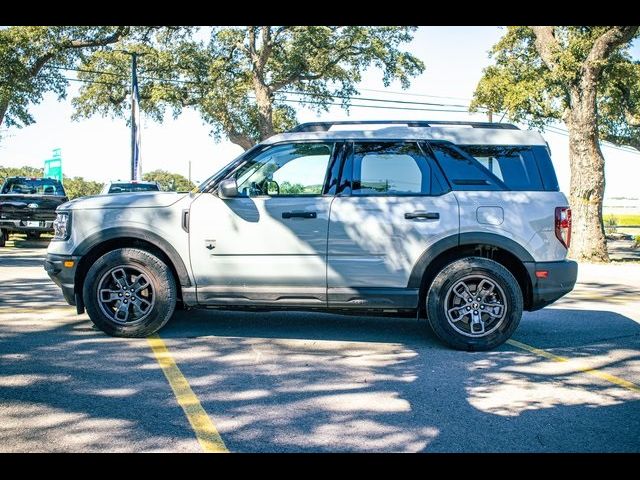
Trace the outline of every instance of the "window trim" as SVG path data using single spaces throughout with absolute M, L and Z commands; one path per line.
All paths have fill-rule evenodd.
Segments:
M 422 146 L 423 140 L 413 139 L 378 139 L 372 138 L 346 142 L 340 170 L 340 175 L 338 179 L 338 187 L 336 192 L 336 196 L 349 197 L 385 197 L 392 198 L 415 197 L 439 197 L 450 193 L 452 189 L 447 177 L 443 174 L 440 167 L 430 153 L 426 151 Z M 415 144 L 422 155 L 423 155 L 432 174 L 432 169 L 439 169 L 441 174 L 439 180 L 443 179 L 446 184 L 440 185 L 444 188 L 439 194 L 410 192 L 402 193 L 354 194 L 352 189 L 354 163 L 353 159 L 355 150 L 355 145 L 365 143 L 410 143 Z M 350 160 L 351 164 L 351 171 L 345 171 L 345 167 Z M 340 189 L 344 177 L 348 183 Z

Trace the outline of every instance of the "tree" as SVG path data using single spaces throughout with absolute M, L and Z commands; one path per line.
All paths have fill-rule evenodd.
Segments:
M 471 109 L 483 106 L 495 112 L 504 111 L 512 121 L 523 121 L 540 128 L 555 120 L 562 120 L 569 130 L 569 156 L 571 175 L 570 196 L 573 218 L 572 239 L 570 255 L 581 261 L 608 261 L 602 217 L 602 205 L 605 185 L 604 160 L 599 144 L 599 138 L 625 143 L 638 134 L 637 122 L 635 128 L 629 120 L 638 112 L 640 72 L 628 52 L 629 43 L 638 33 L 638 26 L 581 27 L 520 26 L 508 28 L 506 35 L 491 49 L 496 63 L 487 67 L 477 87 Z
M 195 107 L 210 126 L 215 137 L 227 136 L 229 140 L 245 149 L 277 132 L 285 130 L 296 124 L 295 113 L 289 102 L 306 101 L 315 111 L 326 111 L 336 98 L 340 98 L 343 107 L 348 108 L 350 96 L 357 94 L 357 85 L 364 70 L 370 66 L 381 67 L 385 86 L 397 78 L 405 89 L 411 78 L 425 69 L 420 59 L 398 49 L 400 45 L 412 39 L 414 27 L 306 26 L 213 27 L 209 43 L 187 40 L 158 48 L 140 44 L 128 47 L 148 54 L 140 59 L 140 108 L 154 119 L 161 119 L 167 107 L 177 116 L 185 107 Z M 83 63 L 82 80 L 101 82 L 83 85 L 80 94 L 74 101 L 78 118 L 96 114 L 122 116 L 129 109 L 126 101 L 128 76 L 123 57 L 116 52 L 102 51 L 89 56 Z
M 27 166 L 19 167 L 6 167 L 0 166 L 0 187 L 8 177 L 20 176 L 25 177 L 34 177 L 38 178 L 43 176 L 43 169 L 41 168 Z
M 185 177 L 179 174 L 170 172 L 159 169 L 143 174 L 143 181 L 155 181 L 159 183 L 162 191 L 189 191 L 195 188 L 195 184 L 190 181 Z
M 67 195 L 70 200 L 75 198 L 94 195 L 98 195 L 103 187 L 103 183 L 84 179 L 83 177 L 64 177 L 63 185 Z
M 88 49 L 101 47 L 117 42 L 129 33 L 130 27 L 119 26 L 93 27 L 37 26 L 12 26 L 0 30 L 0 126 L 4 121 L 9 126 L 22 126 L 31 124 L 34 120 L 27 110 L 30 104 L 39 103 L 46 92 L 51 91 L 57 94 L 60 99 L 64 97 L 68 83 L 60 69 L 44 69 L 55 62 L 56 66 L 67 67 L 72 66 Z

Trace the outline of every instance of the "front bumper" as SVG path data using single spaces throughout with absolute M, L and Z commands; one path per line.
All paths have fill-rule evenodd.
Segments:
M 577 278 L 578 264 L 574 261 L 566 260 L 557 262 L 526 262 L 524 263 L 530 278 L 532 287 L 531 296 L 526 309 L 532 311 L 540 309 L 554 302 L 569 292 L 574 288 Z M 546 278 L 538 278 L 535 273 L 544 271 L 548 272 Z
M 81 302 L 76 302 L 75 285 L 75 275 L 77 267 L 81 257 L 80 256 L 62 255 L 52 254 L 48 253 L 44 262 L 44 268 L 50 277 L 62 290 L 63 295 L 66 301 L 71 305 L 79 307 Z
M 38 220 L 34 221 L 30 220 L 24 220 L 2 219 L 0 222 L 0 228 L 8 230 L 12 232 L 53 232 L 53 220 Z

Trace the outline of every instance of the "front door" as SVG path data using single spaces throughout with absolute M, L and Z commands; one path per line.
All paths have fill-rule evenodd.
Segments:
M 327 172 L 335 147 L 334 143 L 288 143 L 271 146 L 240 166 L 232 175 L 237 180 L 239 196 L 223 200 L 214 193 L 202 193 L 192 203 L 189 220 L 191 265 L 196 282 L 198 303 L 213 305 L 250 305 L 326 306 L 326 266 L 327 234 L 330 206 L 333 196 L 324 194 Z
M 330 307 L 416 308 L 419 290 L 409 282 L 413 268 L 423 252 L 437 241 L 449 237 L 457 240 L 459 229 L 459 214 L 457 201 L 432 158 L 425 153 L 417 142 L 356 142 L 351 147 L 344 166 L 337 195 L 331 207 L 328 246 L 328 303 Z

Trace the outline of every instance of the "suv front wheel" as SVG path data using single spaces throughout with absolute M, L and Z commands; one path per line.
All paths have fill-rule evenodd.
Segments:
M 490 350 L 502 344 L 513 334 L 521 319 L 523 306 L 522 292 L 516 279 L 505 267 L 495 261 L 479 257 L 468 257 L 454 261 L 443 268 L 436 276 L 429 288 L 426 298 L 426 306 L 428 321 L 437 337 L 450 346 L 460 350 L 479 351 Z
M 177 290 L 175 280 L 169 267 L 155 255 L 143 250 L 132 248 L 123 248 L 106 253 L 95 262 L 88 272 L 83 286 L 83 298 L 88 315 L 98 328 L 110 335 L 121 337 L 144 337 L 152 334 L 164 326 L 173 314 L 176 304 Z

